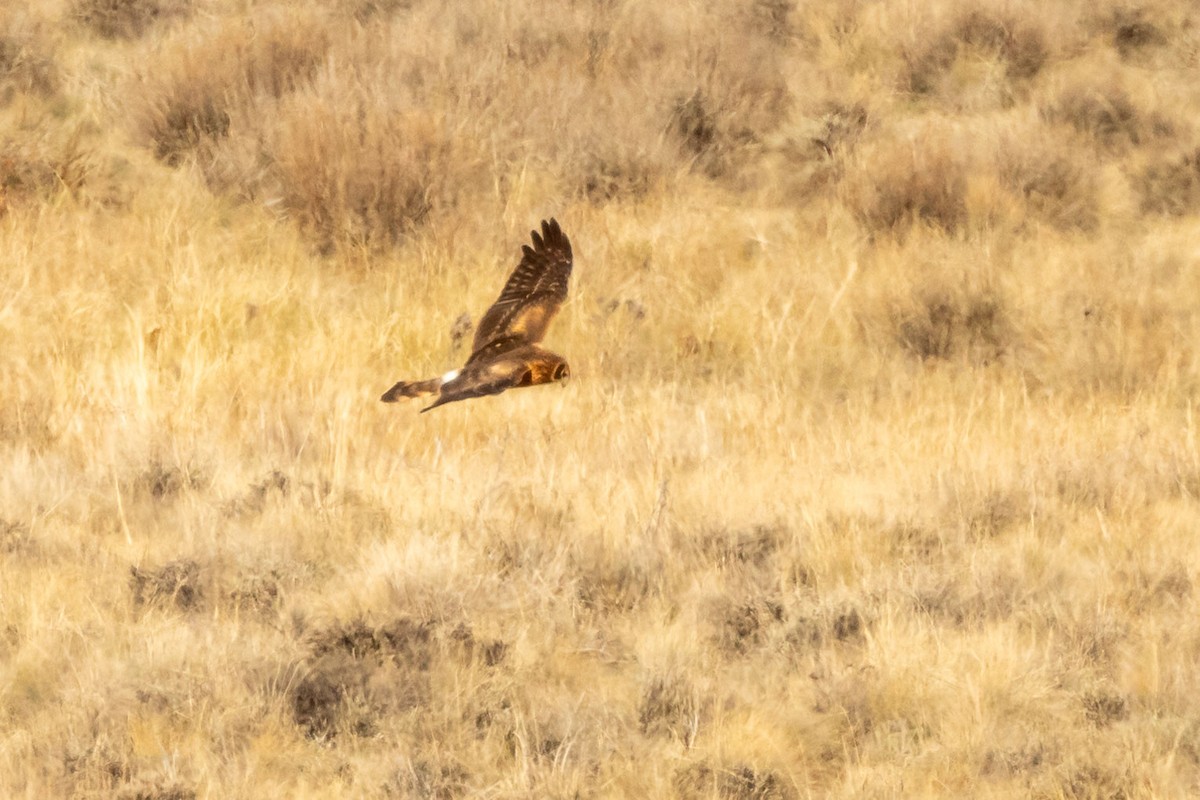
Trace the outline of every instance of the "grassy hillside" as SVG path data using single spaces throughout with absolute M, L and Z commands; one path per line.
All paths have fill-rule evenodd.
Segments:
M 340 0 L 310 4 L 243 0 L 39 0 L 0 10 L 0 797 L 140 798 L 957 797 L 1123 798 L 1200 794 L 1200 464 L 1195 406 L 1200 377 L 1200 11 L 1187 2 L 983 0 L 693 3 Z M 539 219 L 558 217 L 576 248 L 572 295 L 546 340 L 572 362 L 572 381 L 448 406 L 426 415 L 376 400 L 395 380 L 430 377 L 462 363 L 453 325 L 491 303 Z

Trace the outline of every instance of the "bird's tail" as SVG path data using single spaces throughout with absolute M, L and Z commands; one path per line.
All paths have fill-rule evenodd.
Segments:
M 422 397 L 437 394 L 443 382 L 441 376 L 424 381 L 410 382 L 401 381 L 397 383 L 381 396 L 381 401 L 389 403 L 396 402 L 402 398 Z

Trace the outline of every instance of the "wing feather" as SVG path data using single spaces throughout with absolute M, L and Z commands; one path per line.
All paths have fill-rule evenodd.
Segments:
M 523 245 L 521 260 L 507 281 L 499 297 L 484 316 L 478 327 L 473 344 L 471 362 L 485 350 L 493 357 L 512 347 L 541 341 L 551 321 L 566 298 L 573 261 L 571 243 L 554 218 L 541 223 L 541 235 L 536 231 L 530 232 L 533 246 Z
M 500 393 L 512 388 L 531 386 L 555 381 L 558 368 L 567 362 L 559 355 L 535 345 L 523 345 L 489 361 L 466 365 L 457 376 L 441 385 L 437 400 L 422 411 L 427 411 L 443 404 Z
M 506 359 L 477 366 L 473 369 L 465 369 L 459 377 L 443 386 L 437 400 L 429 406 L 422 409 L 422 413 L 447 403 L 501 393 L 506 390 L 521 385 L 530 368 L 520 360 Z

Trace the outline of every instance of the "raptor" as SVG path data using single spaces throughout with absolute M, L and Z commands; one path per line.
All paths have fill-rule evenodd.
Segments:
M 531 231 L 532 245 L 522 245 L 522 258 L 497 299 L 480 321 L 473 342 L 471 355 L 460 369 L 423 381 L 399 381 L 381 396 L 382 402 L 395 402 L 402 398 L 437 396 L 422 412 L 448 403 L 500 393 L 508 389 L 562 381 L 570 377 L 570 367 L 563 357 L 540 346 L 549 325 L 566 298 L 573 261 L 571 243 L 554 218 L 541 222 L 541 233 Z

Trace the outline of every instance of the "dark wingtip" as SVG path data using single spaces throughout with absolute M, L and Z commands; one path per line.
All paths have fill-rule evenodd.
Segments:
M 571 247 L 569 238 L 563 233 L 559 224 L 556 218 L 552 217 L 541 222 L 542 232 L 542 237 L 548 245 L 552 243 L 557 246 L 564 248 L 569 256 L 571 253 Z M 538 233 L 532 232 L 535 241 L 539 241 Z
M 404 384 L 403 382 L 398 382 L 380 397 L 380 401 L 386 403 L 394 403 L 398 401 L 401 395 L 400 395 L 399 391 Z

